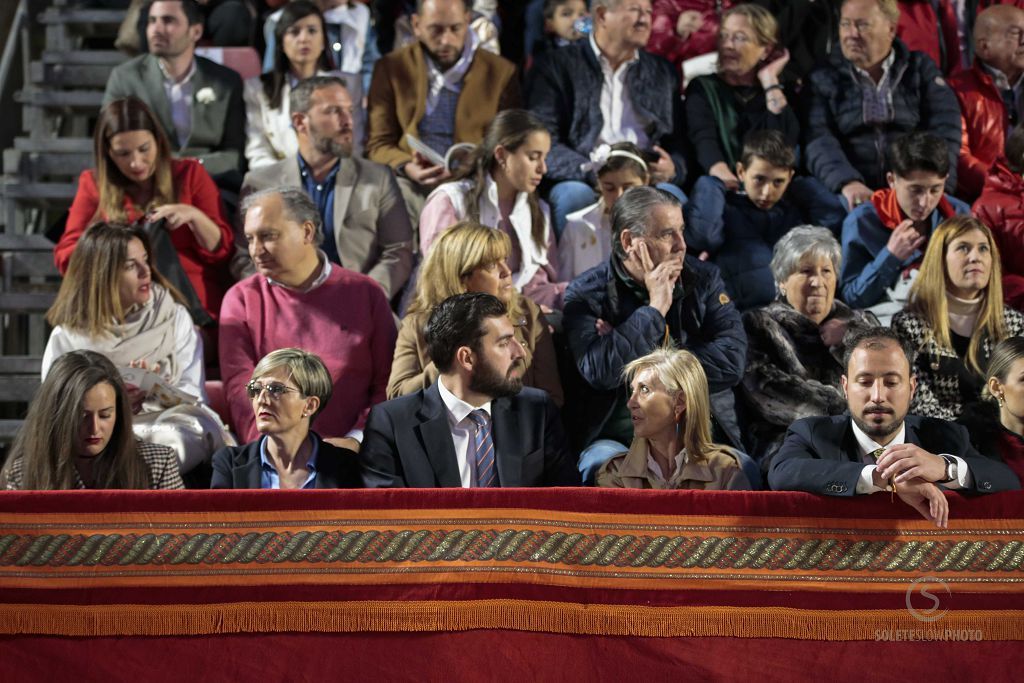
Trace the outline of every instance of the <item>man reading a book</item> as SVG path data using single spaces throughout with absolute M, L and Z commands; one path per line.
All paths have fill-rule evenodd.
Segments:
M 301 188 L 313 199 L 322 220 L 324 237 L 321 248 L 331 262 L 369 276 L 383 288 L 388 299 L 394 299 L 409 278 L 413 262 L 412 229 L 402 196 L 393 174 L 387 166 L 353 156 L 353 103 L 343 80 L 333 76 L 316 76 L 299 83 L 291 90 L 289 104 L 299 149 L 298 155 L 249 172 L 244 179 L 242 197 L 264 189 L 283 186 Z M 239 271 L 244 275 L 255 272 L 247 254 L 241 254 Z
M 377 62 L 369 91 L 367 155 L 371 160 L 391 166 L 395 170 L 412 219 L 416 221 L 426 196 L 439 184 L 451 178 L 448 169 L 411 150 L 407 136 L 413 136 L 443 157 L 453 144 L 465 142 L 476 144 L 482 140 L 485 128 L 498 111 L 519 106 L 519 93 L 515 67 L 511 62 L 478 48 L 479 40 L 469 27 L 470 13 L 466 0 L 418 0 L 411 22 L 417 42 L 386 55 Z

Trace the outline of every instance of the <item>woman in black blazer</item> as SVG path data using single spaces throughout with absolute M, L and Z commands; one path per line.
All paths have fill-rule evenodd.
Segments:
M 230 489 L 287 489 L 360 488 L 361 484 L 356 453 L 326 442 L 309 428 L 313 418 L 327 404 L 332 392 L 332 380 L 320 357 L 296 348 L 284 348 L 272 352 L 260 360 L 246 389 L 251 401 L 260 437 L 247 445 L 222 448 L 214 454 L 211 488 Z

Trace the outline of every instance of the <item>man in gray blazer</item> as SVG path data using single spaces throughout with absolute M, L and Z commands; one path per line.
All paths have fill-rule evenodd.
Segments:
M 248 172 L 243 183 L 242 196 L 264 189 L 282 186 L 303 188 L 318 206 L 324 225 L 324 242 L 321 247 L 331 261 L 371 277 L 383 287 L 389 299 L 394 299 L 409 278 L 413 264 L 413 232 L 404 201 L 392 172 L 387 166 L 352 156 L 353 134 L 352 102 L 343 80 L 333 76 L 317 76 L 298 83 L 291 91 L 289 103 L 292 121 L 298 139 L 299 155 Z M 251 261 L 241 253 L 232 266 L 238 276 L 253 273 Z
M 195 47 L 203 32 L 203 16 L 196 0 L 155 0 L 143 8 L 147 19 L 146 30 L 149 52 L 116 67 L 108 79 L 103 101 L 104 106 L 112 100 L 135 96 L 147 104 L 160 122 L 178 156 L 197 156 L 221 187 L 237 191 L 244 170 L 245 116 L 242 81 L 237 72 L 194 54 Z

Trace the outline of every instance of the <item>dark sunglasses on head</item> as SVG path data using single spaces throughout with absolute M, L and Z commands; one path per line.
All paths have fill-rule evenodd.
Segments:
M 270 395 L 271 399 L 276 401 L 285 393 L 290 391 L 301 393 L 298 389 L 290 388 L 279 382 L 270 382 L 265 384 L 252 380 L 246 386 L 246 391 L 250 399 L 254 399 L 260 395 L 265 389 Z

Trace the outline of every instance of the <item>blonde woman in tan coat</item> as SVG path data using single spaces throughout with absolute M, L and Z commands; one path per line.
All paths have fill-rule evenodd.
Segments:
M 711 415 L 707 380 L 699 361 L 692 353 L 684 350 L 659 349 L 626 365 L 624 375 L 631 392 L 627 404 L 635 435 L 629 451 L 615 456 L 605 463 L 597 474 L 596 481 L 598 487 L 657 489 L 745 490 L 754 488 L 742 469 L 739 453 L 730 447 L 711 443 Z
M 435 305 L 453 295 L 468 292 L 484 292 L 494 295 L 509 307 L 509 314 L 516 329 L 516 337 L 526 352 L 523 385 L 546 390 L 558 406 L 562 405 L 563 397 L 553 345 L 547 323 L 539 307 L 531 300 L 519 294 L 512 283 L 511 271 L 506 262 L 512 244 L 507 234 L 471 221 L 463 221 L 445 230 L 435 241 L 421 268 L 415 298 L 402 322 L 386 394 L 390 400 L 429 387 L 437 378 L 438 372 L 428 357 L 423 327 Z

